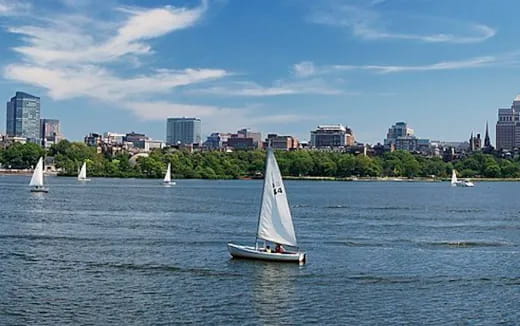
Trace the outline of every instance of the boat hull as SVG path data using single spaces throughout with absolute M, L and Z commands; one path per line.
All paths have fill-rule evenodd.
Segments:
M 48 191 L 48 188 L 31 188 L 31 190 L 30 191 L 34 193 L 48 193 L 49 189 Z
M 450 184 L 453 186 L 451 187 L 474 187 L 474 184 L 471 182 L 464 182 L 460 181 L 458 182 Z
M 244 259 L 249 259 L 279 262 L 301 263 L 305 263 L 306 259 L 306 254 L 303 252 L 277 253 L 261 251 L 258 250 L 253 247 L 237 245 L 236 244 L 228 243 L 228 250 L 233 258 Z

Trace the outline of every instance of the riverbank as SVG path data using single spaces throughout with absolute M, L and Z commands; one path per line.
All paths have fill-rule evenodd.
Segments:
M 284 176 L 283 180 L 320 181 L 324 181 L 361 182 L 449 182 L 451 178 L 431 178 L 421 177 L 409 178 L 387 177 L 344 177 L 294 176 Z M 189 178 L 174 176 L 173 179 L 181 180 L 186 179 L 224 180 L 251 180 L 258 179 L 262 180 L 263 178 L 256 176 L 245 176 L 237 178 Z M 28 176 L 32 175 L 33 170 L 29 169 L 21 170 L 9 169 L 2 169 L 0 172 L 0 176 L 7 175 L 13 175 Z M 475 182 L 520 182 L 520 178 L 469 178 Z M 131 178 L 144 179 L 162 179 L 158 178 L 139 175 L 120 176 L 115 175 L 113 176 L 90 176 L 94 178 L 110 178 L 127 179 Z M 72 177 L 76 177 L 76 175 L 61 175 L 54 172 L 50 173 L 46 172 L 44 176 Z

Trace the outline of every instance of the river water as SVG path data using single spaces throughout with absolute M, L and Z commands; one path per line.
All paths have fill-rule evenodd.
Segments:
M 93 179 L 91 183 L 80 184 L 73 178 L 48 177 L 50 192 L 42 195 L 30 193 L 27 185 L 29 177 L 0 175 L 0 325 L 23 324 L 51 325 L 64 324 L 164 325 L 176 324 L 299 325 L 310 323 L 353 325 L 434 324 L 438 325 L 457 324 L 479 325 L 520 323 L 520 207 L 518 199 L 520 183 L 477 183 L 476 188 L 452 188 L 446 183 L 396 182 L 343 182 L 290 181 L 286 184 L 299 243 L 308 252 L 308 263 L 302 266 L 230 259 L 226 246 L 228 240 L 249 245 L 254 242 L 262 181 L 224 181 L 178 180 L 176 186 L 165 188 L 156 180 L 122 179 Z

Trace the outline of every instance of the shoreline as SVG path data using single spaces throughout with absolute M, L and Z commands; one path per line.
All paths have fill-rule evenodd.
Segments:
M 284 176 L 283 180 L 300 181 L 324 181 L 347 182 L 427 182 L 449 182 L 451 178 L 434 178 L 420 177 L 410 178 L 388 177 L 328 177 L 306 176 Z M 470 180 L 478 182 L 520 182 L 520 178 L 469 178 Z M 31 176 L 33 172 L 32 170 L 14 170 L 10 171 L 6 170 L 0 170 L 0 176 Z M 153 179 L 158 180 L 162 178 L 154 178 L 143 176 L 120 177 L 116 176 L 90 176 L 94 178 L 135 179 Z M 198 178 L 200 180 L 263 180 L 263 178 L 255 177 L 246 176 L 238 178 L 224 178 L 208 179 Z M 60 175 L 54 172 L 50 173 L 45 173 L 45 176 L 70 177 L 74 178 L 76 175 Z M 177 177 L 172 179 L 182 180 L 197 179 L 197 178 L 185 178 Z

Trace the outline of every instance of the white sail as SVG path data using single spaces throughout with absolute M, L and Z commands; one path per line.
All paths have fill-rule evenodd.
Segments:
M 457 179 L 456 172 L 453 168 L 452 173 L 451 184 L 453 185 L 457 184 L 458 180 Z
M 40 157 L 37 164 L 32 176 L 31 180 L 29 185 L 31 186 L 42 187 L 44 183 L 43 180 L 43 161 L 42 157 Z
M 297 243 L 290 210 L 288 203 L 285 189 L 280 171 L 275 156 L 270 148 L 267 153 L 266 166 L 264 178 L 264 186 L 257 233 L 257 237 L 261 239 L 274 242 L 280 244 L 297 247 Z
M 167 183 L 171 183 L 171 163 L 168 163 L 168 165 L 167 169 L 164 179 L 164 181 L 162 182 Z
M 78 175 L 78 180 L 85 180 L 87 179 L 86 170 L 86 162 L 84 162 L 82 166 Z

